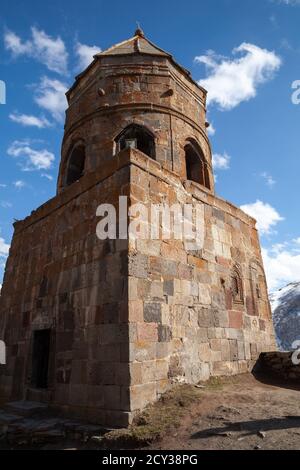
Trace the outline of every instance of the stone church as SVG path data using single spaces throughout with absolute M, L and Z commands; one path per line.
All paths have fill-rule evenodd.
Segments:
M 127 426 L 136 412 L 155 400 L 174 383 L 196 383 L 214 376 L 244 373 L 251 369 L 261 352 L 275 349 L 273 327 L 259 240 L 254 220 L 232 204 L 215 195 L 211 148 L 207 132 L 206 111 L 206 91 L 193 80 L 189 72 L 177 63 L 171 55 L 150 42 L 139 28 L 133 37 L 95 55 L 92 63 L 78 76 L 67 94 L 68 103 L 56 195 L 23 220 L 16 223 L 0 299 L 0 337 L 7 346 L 7 365 L 0 367 L 0 397 L 8 401 L 24 400 L 48 403 L 52 408 L 105 425 Z M 204 206 L 204 244 L 199 251 L 189 251 L 182 240 L 114 239 L 101 240 L 96 236 L 97 207 L 106 202 L 118 208 L 120 195 L 127 196 L 130 203 L 181 204 L 199 202 Z

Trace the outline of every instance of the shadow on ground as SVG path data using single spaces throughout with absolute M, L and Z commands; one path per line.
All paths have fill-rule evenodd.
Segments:
M 209 428 L 195 433 L 190 436 L 191 439 L 203 439 L 208 437 L 221 435 L 225 435 L 232 432 L 244 432 L 243 436 L 257 435 L 258 432 L 277 430 L 284 430 L 291 429 L 300 428 L 300 415 L 298 416 L 288 416 L 281 418 L 272 418 L 264 420 L 259 420 L 243 421 L 231 423 L 224 426 L 217 427 L 213 428 Z
M 278 373 L 278 375 L 272 371 L 269 370 L 262 367 L 258 364 L 253 370 L 252 373 L 253 377 L 259 382 L 263 384 L 278 387 L 282 389 L 286 389 L 291 390 L 300 391 L 300 384 L 299 379 L 295 380 L 289 380 L 282 378 Z

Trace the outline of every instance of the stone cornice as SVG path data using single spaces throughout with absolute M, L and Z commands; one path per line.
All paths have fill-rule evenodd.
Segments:
M 140 151 L 133 149 L 125 149 L 100 168 L 83 176 L 79 181 L 66 188 L 60 193 L 33 212 L 25 219 L 14 224 L 15 230 L 15 234 L 17 235 L 36 223 L 49 216 L 59 209 L 72 201 L 76 200 L 79 196 L 88 191 L 123 168 L 134 165 L 167 183 L 186 190 L 191 196 L 200 201 L 221 210 L 230 215 L 239 219 L 254 229 L 256 220 L 247 215 L 240 209 L 227 201 L 216 196 L 198 184 L 191 182 L 183 182 L 179 175 L 169 170 L 162 168 L 161 164 L 145 155 Z

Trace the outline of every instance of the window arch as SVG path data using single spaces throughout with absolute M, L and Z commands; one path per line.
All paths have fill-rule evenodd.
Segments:
M 86 157 L 85 152 L 85 147 L 83 143 L 81 143 L 73 147 L 67 163 L 66 175 L 65 180 L 65 184 L 66 186 L 70 185 L 81 178 L 84 173 L 85 161 Z
M 268 299 L 267 288 L 266 280 L 264 270 L 260 263 L 256 260 L 252 260 L 250 263 L 250 278 L 252 294 L 254 309 L 257 310 L 257 301 L 264 301 Z
M 185 154 L 186 171 L 187 179 L 193 181 L 202 185 L 209 189 L 210 189 L 210 185 L 209 174 L 206 161 L 200 147 L 197 142 L 189 138 L 184 148 Z
M 243 303 L 244 301 L 243 282 L 241 273 L 240 269 L 237 265 L 233 267 L 231 274 L 231 290 L 233 302 L 238 303 Z
M 271 318 L 272 314 L 269 302 L 267 283 L 263 265 L 262 265 L 260 260 L 253 258 L 249 264 L 249 270 L 250 290 L 251 294 L 249 306 L 251 315 L 261 316 L 264 317 Z
M 143 126 L 136 124 L 132 124 L 127 127 L 119 134 L 115 140 L 117 145 L 117 150 L 118 152 L 126 148 L 135 148 L 152 158 L 155 159 L 155 144 L 154 135 L 147 129 Z

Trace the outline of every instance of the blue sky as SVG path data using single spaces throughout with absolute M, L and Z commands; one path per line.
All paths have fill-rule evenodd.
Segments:
M 269 285 L 272 290 L 288 282 L 300 280 L 300 222 L 298 217 L 300 160 L 300 138 L 299 134 L 300 106 L 292 102 L 292 84 L 300 78 L 300 0 L 187 0 L 183 2 L 172 2 L 165 0 L 153 0 L 149 2 L 116 0 L 112 2 L 98 0 L 41 2 L 32 0 L 2 2 L 0 16 L 0 79 L 6 83 L 6 104 L 0 105 L 0 284 L 6 255 L 13 231 L 12 226 L 13 219 L 21 219 L 55 194 L 56 180 L 60 156 L 60 145 L 63 132 L 64 90 L 72 84 L 74 76 L 88 63 L 93 53 L 132 36 L 138 20 L 151 41 L 173 54 L 177 61 L 191 71 L 194 78 L 209 89 L 208 119 L 212 124 L 210 135 L 212 143 L 217 181 L 216 190 L 219 195 L 242 207 L 258 219 Z

